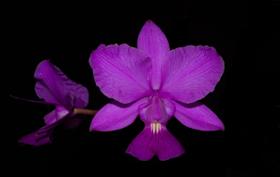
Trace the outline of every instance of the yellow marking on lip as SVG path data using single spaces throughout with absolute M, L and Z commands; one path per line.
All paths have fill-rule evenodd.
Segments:
M 157 122 L 152 122 L 150 125 L 151 132 L 154 134 L 158 134 L 161 130 L 162 128 L 161 123 Z

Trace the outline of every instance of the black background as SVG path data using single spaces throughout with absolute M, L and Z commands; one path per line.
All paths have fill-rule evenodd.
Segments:
M 3 116 L 1 129 L 4 130 L 2 145 L 4 156 L 1 168 L 2 176 L 74 176 L 121 175 L 128 174 L 132 175 L 187 176 L 226 176 L 230 177 L 249 176 L 279 176 L 279 150 L 277 133 L 280 127 L 279 120 L 280 103 L 279 98 L 279 58 L 272 56 L 272 50 L 277 51 L 277 46 L 273 46 L 271 38 L 273 32 L 270 21 L 277 22 L 276 18 L 269 17 L 267 11 L 274 13 L 276 8 L 268 9 L 269 4 L 250 3 L 245 1 L 210 2 L 196 1 L 175 1 L 154 3 L 141 1 L 130 2 L 78 3 L 46 3 L 19 3 L 9 4 L 5 13 L 4 36 L 7 40 L 6 45 L 8 54 L 3 60 L 8 61 L 9 69 L 2 75 L 8 80 L 8 89 L 7 93 L 28 98 L 36 99 L 33 75 L 36 66 L 42 59 L 49 59 L 63 71 L 70 78 L 86 86 L 90 92 L 90 101 L 89 108 L 98 109 L 109 101 L 95 85 L 88 62 L 90 52 L 100 44 L 125 43 L 135 47 L 138 34 L 145 21 L 151 19 L 164 31 L 169 40 L 171 48 L 193 44 L 214 46 L 224 59 L 225 63 L 225 72 L 214 93 L 210 94 L 201 101 L 208 105 L 221 119 L 225 124 L 226 132 L 203 132 L 195 131 L 185 127 L 173 118 L 169 125 L 170 131 L 179 139 L 186 149 L 186 154 L 179 158 L 164 162 L 154 159 L 147 162 L 141 162 L 125 154 L 125 150 L 134 137 L 142 130 L 143 124 L 139 119 L 133 125 L 118 131 L 106 133 L 88 132 L 91 117 L 83 117 L 84 121 L 81 127 L 71 130 L 58 127 L 55 132 L 53 144 L 37 148 L 17 144 L 17 139 L 21 136 L 34 130 L 43 125 L 42 117 L 53 108 L 14 100 L 8 98 L 8 115 Z M 2 64 L 2 71 L 6 69 Z

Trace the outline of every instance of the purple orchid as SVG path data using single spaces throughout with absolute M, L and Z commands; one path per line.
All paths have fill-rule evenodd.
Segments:
M 66 124 L 70 127 L 74 127 L 78 125 L 80 120 L 73 117 L 78 112 L 82 109 L 75 109 L 78 108 L 83 108 L 87 106 L 89 97 L 87 89 L 81 85 L 74 82 L 69 79 L 63 74 L 61 70 L 52 64 L 48 60 L 44 60 L 39 63 L 36 69 L 34 76 L 37 81 L 35 88 L 36 94 L 41 98 L 47 103 L 55 106 L 55 110 L 52 111 L 46 115 L 45 114 L 44 120 L 46 125 L 41 128 L 35 132 L 26 135 L 19 139 L 20 143 L 38 146 L 46 144 L 51 143 L 51 136 L 54 128 L 62 123 Z M 72 119 L 65 119 L 70 117 Z
M 204 131 L 224 130 L 224 125 L 212 111 L 204 105 L 196 101 L 203 98 L 210 92 L 214 91 L 216 85 L 219 81 L 224 71 L 224 64 L 222 59 L 214 48 L 206 46 L 188 46 L 170 50 L 168 41 L 161 29 L 151 21 L 147 21 L 143 27 L 138 37 L 137 48 L 131 47 L 125 44 L 119 45 L 100 45 L 91 55 L 90 60 L 90 64 L 93 70 L 93 74 L 97 85 L 106 96 L 118 101 L 118 103 L 105 105 L 95 116 L 91 124 L 90 130 L 103 131 L 111 131 L 123 128 L 131 124 L 136 118 L 138 114 L 145 125 L 144 130 L 135 138 L 129 146 L 126 152 L 141 160 L 150 160 L 155 154 L 161 160 L 167 160 L 182 155 L 184 150 L 178 141 L 167 130 L 166 125 L 172 116 L 176 117 L 182 124 L 193 129 Z

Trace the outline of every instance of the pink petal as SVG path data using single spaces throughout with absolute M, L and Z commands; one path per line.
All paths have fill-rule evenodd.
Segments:
M 91 55 L 90 60 L 90 64 L 93 70 L 94 77 L 97 85 L 106 96 L 114 99 L 122 103 L 126 104 L 134 101 L 147 95 L 150 91 L 148 83 L 148 73 L 151 67 L 150 60 L 144 55 L 136 49 L 124 44 L 120 45 L 110 45 L 105 47 L 104 45 L 96 49 Z
M 51 140 L 49 136 L 39 137 L 38 136 L 36 132 L 35 133 L 31 133 L 27 135 L 24 136 L 18 140 L 19 143 L 35 146 L 40 146 L 48 144 L 52 143 L 51 142 Z
M 69 111 L 64 108 L 60 106 L 57 106 L 55 110 L 49 113 L 44 117 L 46 125 L 42 127 L 35 132 L 28 134 L 24 136 L 18 140 L 19 143 L 31 145 L 35 146 L 39 146 L 51 143 L 51 139 L 54 128 L 61 124 L 62 122 L 68 128 L 74 127 L 76 125 L 80 125 L 78 124 L 80 120 L 76 121 L 75 121 L 74 117 L 65 121 L 63 120 L 66 120 L 62 118 L 65 118 L 69 113 Z
M 131 124 L 136 118 L 138 114 L 138 109 L 139 105 L 143 104 L 143 100 L 141 100 L 128 106 L 120 106 L 113 104 L 108 104 L 104 106 L 101 110 L 99 110 L 93 119 L 91 123 L 91 125 L 90 130 L 103 131 L 112 131 L 124 128 Z
M 152 62 L 152 79 L 151 77 L 152 88 L 156 90 L 160 88 L 161 82 L 161 77 L 162 63 L 167 59 L 167 55 L 169 51 L 169 44 L 167 39 L 165 35 L 158 26 L 151 21 L 147 21 L 143 27 L 142 28 L 140 33 L 138 37 L 137 45 L 138 49 L 140 49 L 146 53 L 150 58 Z
M 88 90 L 84 87 L 67 78 L 67 76 L 63 74 L 61 70 L 52 64 L 48 60 L 44 60 L 39 63 L 36 69 L 34 76 L 38 81 L 35 86 L 35 90 L 38 96 L 48 102 L 65 106 L 69 109 L 73 107 L 85 107 L 88 103 Z
M 45 114 L 44 120 L 47 125 L 48 125 L 52 124 L 65 117 L 70 113 L 68 110 L 61 106 L 57 106 L 55 110 L 51 112 L 46 115 Z
M 44 116 L 44 121 L 46 125 L 49 125 L 55 123 L 57 120 L 57 115 L 55 110 L 54 110 L 50 112 Z
M 161 91 L 170 96 L 174 99 L 186 103 L 192 103 L 203 98 L 210 92 L 214 91 L 216 85 L 220 79 L 223 73 L 224 69 L 224 64 L 222 58 L 218 54 L 214 48 L 205 46 L 187 46 L 185 47 L 176 49 L 171 51 L 169 55 L 169 59 L 166 63 L 164 67 L 165 72 L 163 78 L 164 84 Z
M 163 161 L 180 156 L 184 153 L 184 150 L 181 145 L 176 139 L 173 135 L 170 134 L 166 128 L 162 129 L 158 134 L 154 134 L 152 133 L 150 128 L 146 127 L 132 142 L 128 147 L 126 152 L 140 160 L 144 161 L 149 160 L 155 155 L 157 155 L 160 160 Z
M 48 144 L 52 143 L 51 142 L 51 140 L 49 136 L 38 137 L 37 133 L 35 132 L 36 133 L 31 133 L 27 135 L 24 136 L 18 140 L 19 143 L 26 144 L 34 146 L 40 146 Z
M 51 136 L 53 127 L 45 126 L 35 132 L 28 134 L 22 137 L 18 140 L 19 143 L 26 144 L 34 146 L 40 146 L 48 144 L 52 143 L 51 142 Z
M 203 131 L 209 131 L 224 130 L 224 126 L 222 122 L 217 116 L 214 112 L 213 112 L 206 106 L 202 104 L 198 103 L 191 106 L 183 105 L 174 102 L 176 109 L 175 116 L 181 123 L 190 128 Z
M 47 86 L 41 81 L 37 81 L 37 83 L 35 85 L 35 90 L 37 95 L 41 98 L 42 98 L 47 102 L 53 104 L 62 104 L 51 92 Z

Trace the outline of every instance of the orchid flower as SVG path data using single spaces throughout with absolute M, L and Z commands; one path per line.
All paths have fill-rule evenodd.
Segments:
M 213 47 L 203 46 L 195 46 L 191 45 L 170 50 L 168 40 L 160 28 L 151 21 L 147 21 L 143 27 L 138 37 L 137 48 L 131 47 L 126 44 L 116 45 L 100 45 L 90 56 L 90 63 L 96 84 L 107 97 L 114 99 L 118 103 L 109 103 L 99 110 L 92 121 L 90 130 L 101 131 L 111 131 L 121 129 L 133 123 L 138 114 L 145 125 L 144 130 L 136 137 L 128 147 L 126 152 L 141 160 L 150 160 L 153 156 L 157 156 L 161 160 L 167 160 L 182 155 L 185 151 L 173 135 L 168 131 L 166 126 L 171 117 L 175 117 L 184 125 L 190 128 L 203 131 L 207 131 L 224 130 L 224 126 L 221 120 L 206 106 L 198 102 L 208 94 L 214 90 L 222 75 L 224 70 L 224 64 L 222 59 Z
M 48 104 L 54 105 L 55 109 L 49 113 L 44 117 L 45 126 L 34 132 L 24 136 L 18 140 L 20 143 L 38 146 L 51 143 L 51 136 L 54 128 L 62 123 L 67 124 L 70 126 L 74 127 L 79 124 L 79 119 L 75 119 L 74 115 L 81 114 L 88 114 L 93 115 L 93 111 L 84 109 L 80 109 L 87 106 L 88 102 L 88 90 L 83 86 L 72 81 L 65 76 L 61 71 L 61 70 L 52 64 L 48 60 L 44 60 L 39 63 L 36 69 L 34 76 L 37 81 L 35 87 L 36 94 Z

